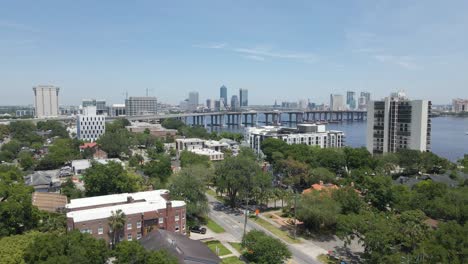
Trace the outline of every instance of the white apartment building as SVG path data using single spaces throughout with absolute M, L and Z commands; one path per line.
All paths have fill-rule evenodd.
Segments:
M 35 114 L 37 118 L 52 117 L 56 117 L 59 115 L 59 111 L 58 96 L 60 88 L 50 85 L 40 85 L 33 88 L 35 99 L 34 103 L 35 107 Z
M 199 149 L 201 149 L 205 147 L 205 140 L 196 138 L 186 138 L 182 139 L 176 139 L 176 150 L 179 152 L 186 150 Z
M 268 126 L 245 128 L 245 138 L 250 147 L 258 153 L 261 151 L 261 143 L 268 138 L 273 138 L 280 139 L 289 144 L 303 144 L 313 146 L 317 146 L 321 148 L 339 148 L 344 147 L 344 141 L 345 137 L 344 132 L 331 130 L 327 131 L 325 125 L 309 124 L 298 124 L 296 129 L 292 128 Z
M 190 149 L 189 151 L 198 155 L 207 156 L 212 161 L 216 161 L 223 160 L 224 158 L 224 153 L 210 149 L 204 148 L 193 148 L 195 149 Z
M 93 142 L 97 140 L 99 137 L 105 133 L 105 116 L 96 114 L 96 106 L 88 106 L 83 109 L 83 114 L 78 115 L 77 122 L 77 138 L 81 140 L 89 141 Z
M 390 152 L 395 152 L 401 149 L 410 149 L 422 151 L 430 151 L 431 121 L 431 110 L 432 106 L 431 101 L 423 100 L 409 100 L 403 92 L 395 93 L 381 101 L 370 101 L 368 105 L 367 120 L 367 147 L 368 151 L 374 154 L 380 154 Z
M 458 98 L 452 100 L 452 111 L 456 113 L 464 112 L 468 112 L 468 99 L 462 99 Z

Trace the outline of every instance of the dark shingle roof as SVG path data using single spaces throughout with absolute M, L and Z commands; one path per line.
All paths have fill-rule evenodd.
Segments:
M 202 263 L 205 264 L 217 264 L 221 263 L 221 259 L 212 252 L 206 245 L 199 241 L 189 239 L 189 238 L 183 235 L 176 233 L 158 229 L 151 232 L 141 239 L 140 242 L 143 247 L 148 250 L 157 250 L 166 249 L 170 253 L 179 259 L 179 263 L 188 264 Z

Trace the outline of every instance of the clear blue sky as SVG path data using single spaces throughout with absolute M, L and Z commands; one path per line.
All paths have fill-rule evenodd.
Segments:
M 146 88 L 163 102 L 177 103 L 186 97 L 189 91 L 199 91 L 201 100 L 218 97 L 220 85 L 227 85 L 229 97 L 240 88 L 249 88 L 249 104 L 271 104 L 275 101 L 309 99 L 314 102 L 328 102 L 329 93 L 343 93 L 347 90 L 370 91 L 378 99 L 394 90 L 404 89 L 411 98 L 431 99 L 435 103 L 447 103 L 454 97 L 468 97 L 468 1 L 408 0 L 328 1 L 250 1 L 158 1 L 154 0 L 142 1 L 82 1 L 61 0 L 51 1 L 2 1 L 0 12 L 0 105 L 33 103 L 32 85 L 51 84 L 61 87 L 60 104 L 79 104 L 82 98 L 102 98 L 111 103 L 122 103 L 125 91 L 130 95 L 144 95 Z

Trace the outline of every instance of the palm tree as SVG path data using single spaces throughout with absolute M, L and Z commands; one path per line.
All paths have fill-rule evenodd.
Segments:
M 115 248 L 116 243 L 118 243 L 118 237 L 120 233 L 123 229 L 125 225 L 126 221 L 126 215 L 121 211 L 123 210 L 119 209 L 114 212 L 115 211 L 110 212 L 113 214 L 108 218 L 109 232 L 110 237 L 111 235 L 112 243 L 112 248 Z

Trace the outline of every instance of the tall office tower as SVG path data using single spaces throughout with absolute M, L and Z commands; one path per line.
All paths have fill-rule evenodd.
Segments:
M 87 99 L 83 99 L 82 102 L 82 107 L 84 108 L 88 106 L 96 106 L 96 111 L 97 115 L 107 114 L 108 113 L 108 109 L 106 105 L 106 101 L 105 100 Z
M 223 103 L 225 108 L 227 108 L 228 104 L 228 100 L 227 89 L 224 85 L 220 87 L 220 100 L 221 98 L 224 102 Z
M 206 107 L 211 110 L 212 108 L 213 110 L 213 103 L 211 99 L 207 99 L 206 102 Z
M 197 109 L 199 102 L 199 96 L 198 92 L 192 91 L 194 92 L 189 92 L 188 102 L 188 106 L 189 110 L 193 111 Z
M 234 111 L 238 111 L 240 108 L 240 103 L 237 95 L 232 95 L 231 100 L 231 110 Z
M 155 97 L 129 97 L 129 98 L 125 100 L 125 107 L 126 107 L 125 111 L 127 116 L 149 115 L 153 115 L 157 114 L 157 98 Z
M 353 91 L 347 91 L 346 105 L 347 104 L 349 108 L 349 109 L 353 110 L 356 109 L 356 105 L 355 92 Z
M 364 92 L 366 91 L 362 92 L 361 91 L 360 96 L 365 98 L 367 104 L 370 100 L 371 102 L 371 96 L 370 92 Z
M 83 114 L 78 115 L 77 124 L 77 138 L 81 140 L 95 142 L 105 131 L 105 116 L 95 114 L 97 110 L 96 106 L 88 106 L 83 108 Z
M 221 100 L 214 100 L 214 111 L 220 111 L 221 109 Z
M 50 85 L 40 85 L 33 88 L 35 99 L 35 113 L 36 117 L 40 118 L 47 117 L 54 117 L 58 116 L 59 111 L 58 100 L 58 96 L 60 88 Z
M 246 89 L 240 89 L 239 91 L 239 95 L 240 107 L 247 107 L 248 105 L 248 90 Z
M 370 101 L 368 105 L 367 116 L 367 148 L 370 153 L 377 154 L 391 152 L 395 152 L 401 149 L 410 149 L 422 151 L 430 151 L 431 123 L 431 110 L 432 106 L 431 101 L 423 100 L 409 100 L 403 92 L 395 93 L 381 101 Z
M 330 110 L 334 111 L 338 111 L 345 110 L 344 104 L 344 100 L 343 95 L 333 94 L 331 94 L 330 97 Z

